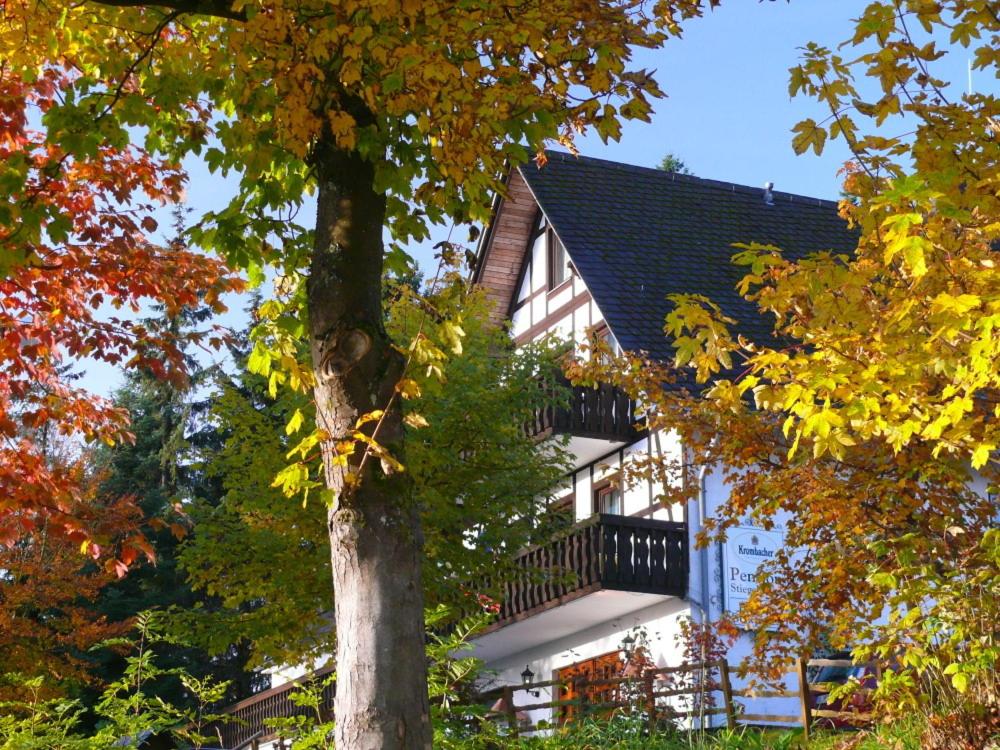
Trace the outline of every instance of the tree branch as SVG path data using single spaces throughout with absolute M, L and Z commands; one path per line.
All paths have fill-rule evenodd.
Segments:
M 234 10 L 230 0 L 92 0 L 94 4 L 121 7 L 133 7 L 137 8 L 152 7 L 158 7 L 170 9 L 180 14 L 187 13 L 211 16 L 239 21 L 247 21 L 245 10 Z

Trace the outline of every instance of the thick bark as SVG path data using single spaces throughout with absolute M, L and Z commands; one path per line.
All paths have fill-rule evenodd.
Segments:
M 426 748 L 431 746 L 424 645 L 420 518 L 412 502 L 411 481 L 407 473 L 386 474 L 377 458 L 368 459 L 355 485 L 348 476 L 359 472 L 357 454 L 346 469 L 333 463 L 332 446 L 325 447 L 326 480 L 338 497 L 329 514 L 337 641 L 336 746 L 340 750 L 372 750 L 384 748 Z M 392 348 L 383 326 L 381 288 L 385 199 L 373 190 L 373 168 L 356 155 L 322 143 L 314 154 L 319 183 L 316 237 L 307 290 L 313 360 L 318 379 L 315 391 L 319 426 L 335 437 L 351 432 L 359 416 L 387 406 L 403 368 L 402 356 Z M 376 440 L 402 459 L 403 418 L 396 399 L 380 425 Z

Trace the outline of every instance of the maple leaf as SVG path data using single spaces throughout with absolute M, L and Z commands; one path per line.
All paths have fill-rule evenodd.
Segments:
M 83 358 L 147 369 L 179 382 L 185 377 L 180 342 L 165 332 L 153 332 L 141 323 L 106 311 L 159 303 L 170 313 L 204 299 L 221 312 L 220 295 L 242 285 L 225 264 L 181 247 L 160 248 L 145 236 L 158 226 L 150 214 L 154 203 L 179 201 L 184 178 L 179 169 L 134 146 L 95 142 L 85 156 L 68 152 L 28 126 L 30 112 L 47 112 L 74 82 L 74 76 L 56 68 L 47 68 L 25 79 L 6 70 L 0 78 L 0 161 L 3 165 L 4 221 L 0 227 L 0 355 L 5 363 L 0 378 L 0 489 L 6 500 L 0 508 L 0 542 L 9 544 L 44 525 L 49 536 L 63 532 L 78 543 L 87 530 L 75 517 L 81 490 L 79 473 L 59 471 L 44 453 L 51 436 L 112 444 L 130 439 L 125 411 L 75 385 L 67 364 Z M 97 543 L 86 550 L 98 555 Z

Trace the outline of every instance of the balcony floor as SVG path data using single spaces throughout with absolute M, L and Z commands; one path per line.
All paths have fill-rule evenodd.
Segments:
M 604 589 L 579 596 L 561 605 L 505 625 L 470 641 L 475 647 L 474 656 L 489 663 L 586 629 L 676 597 L 666 595 L 628 592 Z

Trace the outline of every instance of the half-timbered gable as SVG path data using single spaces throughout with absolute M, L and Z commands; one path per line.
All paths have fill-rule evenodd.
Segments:
M 671 294 L 703 294 L 718 303 L 748 337 L 767 337 L 770 323 L 735 288 L 744 271 L 730 262 L 737 243 L 772 244 L 794 258 L 818 251 L 852 252 L 857 238 L 838 215 L 835 202 L 551 151 L 543 168 L 530 163 L 513 171 L 510 180 L 510 199 L 497 202 L 493 223 L 482 239 L 474 280 L 485 287 L 496 303 L 497 320 L 509 320 L 516 340 L 534 339 L 550 331 L 579 332 L 606 323 L 622 348 L 668 359 L 672 351 L 662 329 Z M 552 259 L 564 257 L 553 244 L 564 246 L 569 281 L 553 285 L 564 271 L 552 268 Z M 590 301 L 586 312 L 567 322 L 564 318 L 585 304 Z
M 492 315 L 496 323 L 509 323 L 511 333 L 517 342 L 522 343 L 554 334 L 565 340 L 584 341 L 589 332 L 604 327 L 603 317 L 593 300 L 584 281 L 575 268 L 559 233 L 538 203 L 521 170 L 514 170 L 508 179 L 507 196 L 497 199 L 493 220 L 482 240 L 474 280 L 484 288 L 493 305 Z

